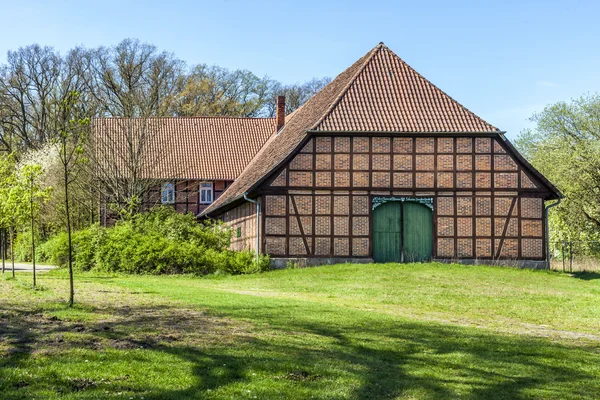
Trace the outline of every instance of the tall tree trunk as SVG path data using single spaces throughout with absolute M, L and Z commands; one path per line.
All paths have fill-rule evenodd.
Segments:
M 10 244 L 11 252 L 12 272 L 12 276 L 14 279 L 15 275 L 15 267 L 14 248 L 14 227 L 11 226 L 10 231 Z
M 5 229 L 1 229 L 0 232 L 0 246 L 2 254 L 2 272 L 4 275 L 5 271 L 5 267 L 6 247 L 6 234 Z
M 65 206 L 66 220 L 68 240 L 68 257 L 69 279 L 70 288 L 69 295 L 69 299 L 68 306 L 72 308 L 74 301 L 74 288 L 73 275 L 72 252 L 71 222 L 69 204 L 69 193 L 68 188 L 69 184 L 68 167 L 67 162 L 63 163 L 64 185 Z M 66 140 L 67 139 L 63 138 L 63 153 L 66 160 Z
M 34 222 L 34 218 L 33 195 L 33 179 L 31 185 L 30 202 L 31 224 L 31 235 L 32 257 L 33 279 L 33 288 L 37 287 L 36 286 L 36 270 L 35 249 L 35 239 L 34 230 L 35 226 Z

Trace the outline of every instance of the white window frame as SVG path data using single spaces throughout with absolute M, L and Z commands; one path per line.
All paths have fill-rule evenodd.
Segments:
M 213 182 L 201 182 L 199 186 L 199 204 L 212 204 L 214 201 L 214 187 Z M 204 195 L 204 200 L 203 197 L 203 193 Z
M 167 182 L 162 184 L 161 191 L 161 203 L 164 204 L 174 204 L 175 202 L 175 186 L 173 182 Z

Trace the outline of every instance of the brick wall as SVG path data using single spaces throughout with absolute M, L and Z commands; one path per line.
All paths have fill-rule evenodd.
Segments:
M 198 214 L 210 205 L 208 204 L 199 204 L 199 187 L 200 181 L 184 180 L 175 181 L 175 203 L 171 204 L 177 212 Z M 161 204 L 161 186 L 159 185 L 150 189 L 147 197 L 143 202 L 149 207 Z M 218 180 L 213 182 L 213 192 L 214 200 L 218 198 L 233 181 L 228 181 Z
M 351 137 L 313 137 L 275 177 L 265 188 L 265 250 L 275 256 L 370 256 L 371 196 L 434 197 L 434 258 L 464 258 L 543 259 L 543 189 L 534 177 L 529 175 L 497 139 L 488 137 Z
M 265 195 L 265 252 L 277 256 L 365 257 L 369 256 L 370 199 L 366 192 L 360 192 L 304 191 L 291 191 L 285 195 Z
M 277 187 L 288 186 L 298 188 L 350 188 L 370 189 L 374 188 L 405 189 L 536 189 L 536 184 L 499 143 L 490 137 L 473 138 L 350 137 L 315 137 L 290 162 L 287 169 L 281 172 L 271 186 Z
M 250 202 L 246 202 L 241 205 L 225 212 L 220 218 L 230 227 L 232 235 L 231 234 L 230 249 L 238 251 L 243 250 L 251 250 L 255 251 L 256 247 L 256 205 Z
M 208 204 L 200 204 L 199 200 L 199 187 L 200 181 L 192 180 L 178 180 L 173 182 L 175 186 L 175 202 L 171 204 L 161 204 L 161 185 L 157 185 L 149 189 L 144 198 L 142 207 L 146 210 L 158 205 L 161 205 L 173 207 L 177 212 L 184 213 L 191 213 L 197 215 L 210 205 Z M 109 206 L 105 207 L 102 201 L 100 205 L 99 219 L 101 224 L 106 223 L 107 226 L 113 225 L 116 220 L 116 215 L 112 215 Z M 228 181 L 218 180 L 213 182 L 213 192 L 214 200 L 218 198 L 233 181 Z
M 520 197 L 508 192 L 494 192 L 493 194 L 461 193 L 457 195 L 438 196 L 436 200 L 437 242 L 437 256 L 441 258 L 491 258 L 514 259 L 541 259 L 543 255 L 543 202 L 541 198 Z

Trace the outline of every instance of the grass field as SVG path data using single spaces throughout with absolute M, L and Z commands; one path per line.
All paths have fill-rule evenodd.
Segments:
M 435 264 L 344 265 L 277 271 L 251 276 L 179 277 L 79 275 L 76 284 L 78 305 L 70 311 L 65 305 L 67 282 L 64 270 L 39 275 L 40 291 L 29 288 L 30 274 L 18 274 L 16 280 L 0 279 L 0 398 L 121 399 L 423 399 L 444 398 L 489 399 L 535 398 L 558 399 L 600 398 L 600 275 L 592 273 L 572 276 L 556 272 Z

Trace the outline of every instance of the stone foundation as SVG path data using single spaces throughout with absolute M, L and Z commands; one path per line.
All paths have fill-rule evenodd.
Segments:
M 512 267 L 524 269 L 534 269 L 539 270 L 546 269 L 546 261 L 542 260 L 502 260 L 468 259 L 433 259 L 432 262 L 451 263 L 470 265 L 484 265 L 499 266 Z
M 348 263 L 365 264 L 374 263 L 373 258 L 271 258 L 271 269 L 282 269 L 287 267 L 289 263 L 301 268 L 306 267 L 329 265 Z M 542 260 L 494 260 L 472 259 L 433 259 L 432 262 L 448 263 L 452 263 L 470 265 L 486 265 L 512 267 L 524 269 L 537 269 L 539 270 L 546 269 L 546 262 Z
M 319 258 L 271 258 L 270 263 L 272 269 L 282 269 L 287 267 L 289 263 L 293 263 L 297 267 L 306 267 L 328 265 L 348 263 L 365 264 L 374 263 L 373 258 Z

